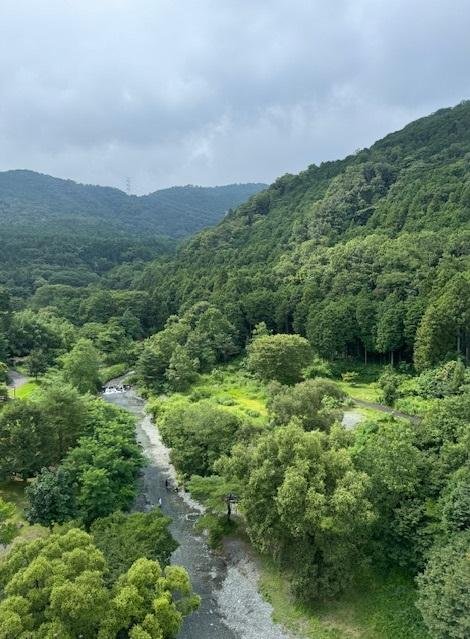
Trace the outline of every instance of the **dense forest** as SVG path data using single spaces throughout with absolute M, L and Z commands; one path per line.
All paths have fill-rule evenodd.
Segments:
M 266 187 L 264 184 L 235 184 L 213 187 L 188 186 L 167 188 L 142 196 L 129 195 L 116 188 L 79 184 L 71 180 L 65 180 L 26 170 L 0 172 L 0 219 L 3 224 L 19 228 L 38 228 L 42 231 L 66 229 L 70 232 L 84 228 L 90 232 L 102 229 L 103 225 L 117 233 L 127 236 L 151 234 L 176 238 L 183 237 L 216 223 L 232 208 L 245 201 L 252 195 Z
M 184 618 L 200 604 L 184 569 L 169 563 L 175 544 L 161 510 L 130 514 L 144 460 L 134 437 L 134 421 L 128 414 L 96 397 L 105 382 L 132 370 L 130 380 L 147 403 L 171 456 L 179 480 L 207 509 L 198 525 L 207 529 L 210 543 L 220 548 L 226 534 L 246 537 L 267 567 L 262 587 L 286 627 L 319 639 L 466 639 L 470 631 L 470 105 L 469 101 L 422 119 L 343 160 L 314 165 L 298 175 L 285 175 L 225 216 L 216 227 L 200 232 L 175 250 L 156 236 L 143 239 L 126 234 L 95 237 L 96 209 L 90 203 L 95 188 L 58 183 L 58 200 L 30 184 L 22 195 L 38 208 L 23 211 L 23 222 L 5 234 L 0 299 L 0 542 L 11 545 L 0 563 L 0 638 L 63 637 L 147 639 L 176 636 Z M 78 191 L 84 195 L 78 213 L 91 222 L 72 238 L 68 224 L 52 214 L 32 249 L 27 218 L 53 211 L 72 217 Z M 105 188 L 102 219 L 123 213 L 113 198 L 128 196 Z M 17 393 L 5 386 L 14 366 L 29 380 Z M 172 211 L 187 205 L 170 190 L 164 192 Z M 12 507 L 12 493 L 22 494 L 21 511 Z M 16 197 L 11 190 L 7 209 L 14 215 Z M 197 196 L 189 210 L 199 210 Z M 145 202 L 141 219 L 149 220 Z
M 214 229 L 207 230 L 188 242 L 169 263 L 149 266 L 135 284 L 140 288 L 161 295 L 172 312 L 202 299 L 212 302 L 228 316 L 240 332 L 241 344 L 257 323 L 263 321 L 274 331 L 295 332 L 307 336 L 315 351 L 324 357 L 356 356 L 413 361 L 420 369 L 453 355 L 470 358 L 469 297 L 470 186 L 469 182 L 470 106 L 468 102 L 420 120 L 341 161 L 314 165 L 298 175 L 285 175 L 236 210 Z
M 8 286 L 14 297 L 28 298 L 41 283 L 68 285 L 79 287 L 97 283 L 102 276 L 118 265 L 132 265 L 132 278 L 144 262 L 174 251 L 177 240 L 216 223 L 231 209 L 265 186 L 261 184 L 235 184 L 210 188 L 193 186 L 177 187 L 160 190 L 145 196 L 130 196 L 117 189 L 80 184 L 25 170 L 0 172 L 0 222 L 3 226 L 0 241 L 1 266 L 0 283 Z M 131 279 L 129 275 L 125 279 L 127 286 Z

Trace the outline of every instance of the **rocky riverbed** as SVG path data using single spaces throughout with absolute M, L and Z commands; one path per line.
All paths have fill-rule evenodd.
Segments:
M 171 532 L 180 545 L 171 559 L 174 563 L 182 565 L 188 570 L 195 590 L 203 598 L 200 609 L 186 619 L 180 635 L 181 639 L 291 639 L 282 628 L 273 622 L 271 616 L 272 608 L 259 594 L 257 588 L 259 573 L 256 563 L 242 542 L 236 539 L 228 541 L 223 556 L 214 552 L 208 547 L 205 537 L 194 530 L 194 523 L 203 510 L 202 506 L 196 502 L 186 492 L 167 489 L 165 480 L 169 480 L 171 486 L 175 485 L 175 472 L 170 461 L 168 449 L 164 446 L 157 429 L 145 411 L 145 403 L 131 390 L 105 394 L 105 400 L 132 412 L 137 418 L 137 438 L 142 447 L 148 461 L 142 479 L 142 487 L 136 508 L 143 510 L 155 507 L 161 498 L 163 512 L 172 518 Z

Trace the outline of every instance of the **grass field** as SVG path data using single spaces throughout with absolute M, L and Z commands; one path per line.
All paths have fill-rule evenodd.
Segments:
M 33 380 L 29 380 L 23 385 L 16 389 L 9 389 L 8 393 L 11 398 L 24 399 L 30 397 L 40 386 L 39 381 Z
M 30 526 L 25 519 L 24 513 L 27 502 L 25 495 L 25 483 L 17 481 L 0 482 L 0 498 L 12 503 L 15 505 L 16 511 L 15 519 L 18 525 L 19 533 L 13 544 L 19 540 L 29 540 L 34 539 L 47 533 L 44 528 L 38 525 Z M 0 557 L 3 551 L 0 550 Z
M 192 402 L 206 400 L 230 412 L 236 413 L 242 418 L 244 417 L 259 423 L 265 422 L 267 418 L 266 397 L 266 391 L 262 384 L 233 366 L 228 366 L 214 370 L 212 373 L 201 375 L 198 381 L 185 393 L 173 393 L 165 399 L 164 403 L 168 406 L 185 401 Z
M 415 607 L 415 588 L 412 580 L 407 576 L 399 572 L 386 575 L 378 575 L 369 570 L 358 578 L 356 587 L 346 594 L 330 602 L 313 606 L 303 605 L 295 602 L 290 592 L 288 579 L 280 573 L 271 560 L 263 558 L 261 571 L 260 590 L 266 599 L 274 607 L 273 618 L 289 630 L 307 639 L 430 639 L 422 623 L 419 613 Z

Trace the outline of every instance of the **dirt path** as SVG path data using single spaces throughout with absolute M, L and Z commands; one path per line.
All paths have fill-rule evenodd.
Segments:
M 8 372 L 9 383 L 8 384 L 8 388 L 13 389 L 18 389 L 22 387 L 26 383 L 29 381 L 29 378 L 25 376 L 21 373 L 13 369 L 9 369 Z
M 357 406 L 365 408 L 369 408 L 375 410 L 400 418 L 408 420 L 416 424 L 421 422 L 422 418 L 418 416 L 414 415 L 410 415 L 397 410 L 385 405 L 378 403 L 359 399 L 352 397 L 353 400 Z

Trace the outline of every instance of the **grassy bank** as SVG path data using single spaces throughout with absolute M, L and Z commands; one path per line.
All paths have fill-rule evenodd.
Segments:
M 15 389 L 11 388 L 8 391 L 10 397 L 18 399 L 25 399 L 30 397 L 40 386 L 40 382 L 36 380 L 29 380 L 18 388 Z
M 29 525 L 25 518 L 25 509 L 27 505 L 27 500 L 25 496 L 25 483 L 17 481 L 0 482 L 0 498 L 6 501 L 14 504 L 16 510 L 15 519 L 18 526 L 18 535 L 15 541 L 22 540 L 31 540 L 45 534 L 45 530 L 42 526 L 36 525 L 33 526 Z M 2 550 L 0 550 L 0 555 L 2 554 Z
M 358 577 L 356 587 L 344 595 L 330 602 L 310 606 L 300 604 L 294 600 L 289 590 L 289 581 L 270 560 L 265 558 L 261 562 L 262 576 L 260 582 L 260 591 L 274 609 L 273 618 L 287 629 L 307 639 L 430 639 L 423 625 L 415 605 L 415 587 L 412 578 L 399 572 L 383 575 L 368 571 Z

